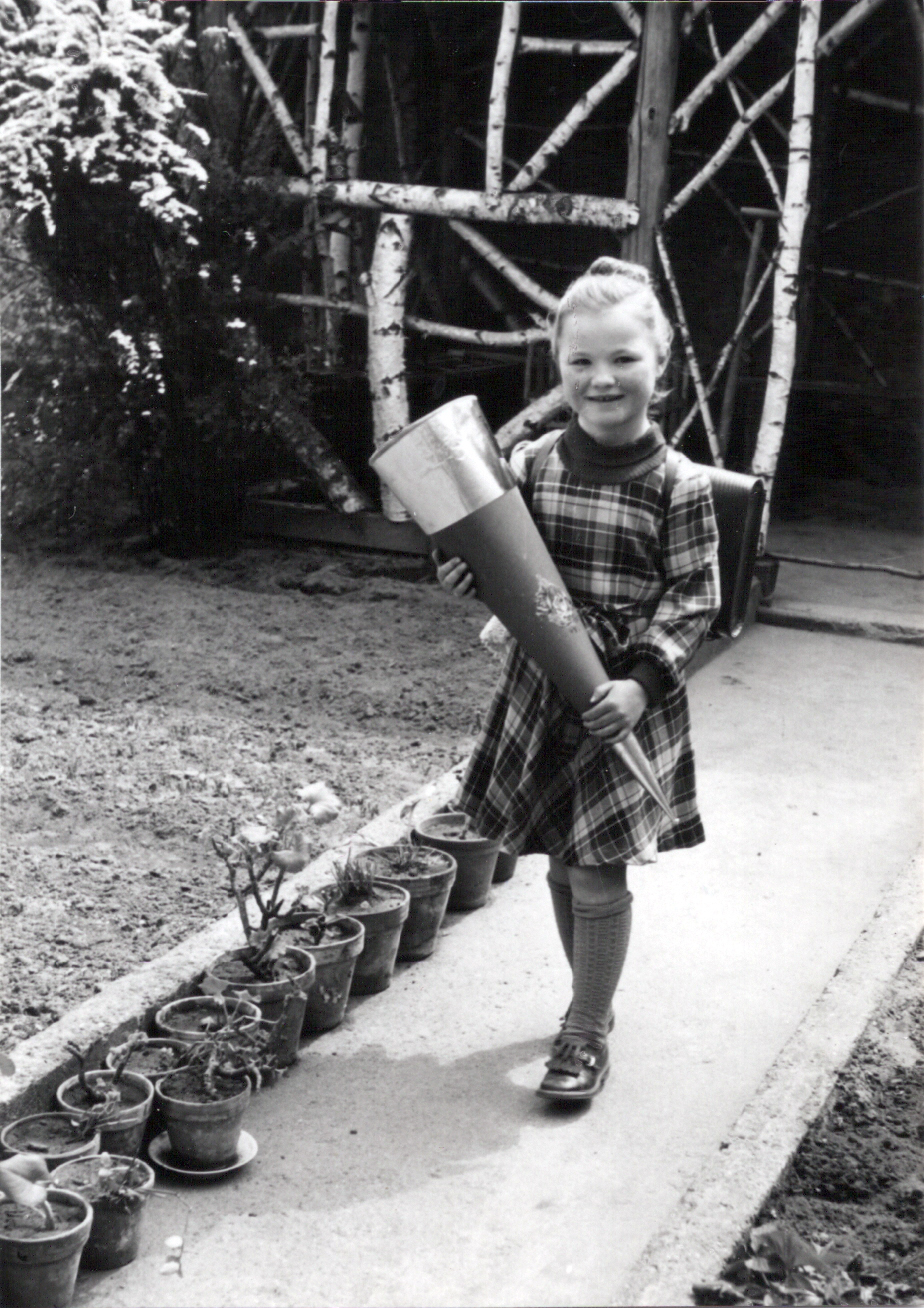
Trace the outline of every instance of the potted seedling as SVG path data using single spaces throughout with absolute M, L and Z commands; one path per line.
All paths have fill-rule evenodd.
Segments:
M 182 1040 L 149 1036 L 141 1030 L 132 1034 L 127 1041 L 109 1050 L 105 1057 L 105 1067 L 114 1069 L 124 1056 L 126 1070 L 143 1075 L 153 1084 L 179 1064 L 185 1045 Z
M 409 913 L 402 927 L 397 959 L 402 962 L 427 958 L 434 950 L 439 930 L 444 918 L 452 887 L 457 874 L 457 864 L 452 855 L 441 850 L 414 843 L 408 835 L 393 845 L 370 849 L 362 855 L 365 865 L 371 868 L 375 878 L 392 881 L 406 889 L 410 896 Z
M 351 987 L 351 994 L 371 994 L 384 990 L 391 984 L 403 925 L 408 915 L 410 904 L 410 893 L 396 882 L 376 878 L 374 867 L 360 854 L 351 857 L 335 871 L 335 881 L 318 889 L 315 894 L 326 916 L 339 915 L 361 921 L 365 929 L 363 948 L 357 960 Z
M 99 1120 L 101 1131 L 101 1150 L 134 1156 L 140 1148 L 153 1103 L 153 1085 L 145 1076 L 126 1070 L 129 1053 L 124 1054 L 113 1068 L 87 1070 L 88 1053 L 83 1051 L 72 1041 L 64 1046 L 78 1061 L 78 1074 L 67 1079 L 56 1090 L 57 1102 L 63 1111 L 82 1116 L 101 1110 L 103 1115 Z
M 308 996 L 302 1034 L 315 1034 L 332 1029 L 343 1021 L 358 957 L 362 953 L 365 937 L 365 928 L 362 922 L 351 917 L 329 916 L 315 908 L 308 908 L 298 899 L 290 909 L 278 919 L 283 933 L 292 943 L 312 956 L 315 963 L 315 979 Z
M 90 1204 L 79 1194 L 70 1190 L 51 1186 L 48 1171 L 42 1159 L 35 1156 L 15 1155 L 0 1165 L 0 1302 L 7 1308 L 67 1308 L 72 1299 L 82 1250 L 89 1236 L 93 1214 Z
M 216 1170 L 233 1164 L 237 1158 L 241 1124 L 252 1090 L 275 1078 L 277 1066 L 271 1050 L 272 1033 L 260 1024 L 254 1024 L 245 1017 L 236 1017 L 189 1047 L 182 1067 L 166 1075 L 157 1085 L 156 1096 L 175 1160 L 191 1169 Z
M 480 835 L 465 814 L 454 812 L 442 812 L 416 821 L 411 836 L 416 842 L 449 853 L 456 861 L 458 870 L 448 903 L 449 911 L 468 911 L 484 905 L 487 900 L 501 845 L 500 839 L 489 840 Z
M 308 994 L 314 979 L 315 961 L 283 934 L 280 921 L 282 885 L 286 876 L 304 867 L 310 850 L 299 823 L 308 815 L 291 807 L 278 813 L 273 828 L 257 822 L 246 823 L 226 836 L 212 838 L 213 847 L 228 872 L 229 892 L 236 902 L 246 944 L 224 954 L 208 969 L 203 991 L 216 994 L 218 985 L 229 995 L 245 995 L 259 1005 L 264 1021 L 276 1025 L 281 1066 L 294 1061 L 303 1024 Z M 252 921 L 248 899 L 255 903 L 259 921 Z
M 133 1261 L 138 1252 L 142 1216 L 155 1179 L 153 1170 L 141 1159 L 103 1153 L 93 1157 L 75 1160 L 58 1166 L 51 1175 L 52 1184 L 80 1195 L 90 1203 L 93 1213 L 91 1230 L 80 1261 L 82 1267 L 95 1270 L 111 1270 Z

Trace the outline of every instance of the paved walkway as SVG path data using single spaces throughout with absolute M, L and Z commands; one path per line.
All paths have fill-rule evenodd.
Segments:
M 568 1000 L 568 978 L 555 936 L 541 858 L 527 859 L 484 909 L 450 918 L 433 959 L 401 968 L 389 992 L 354 1002 L 345 1025 L 305 1046 L 301 1061 L 277 1086 L 254 1099 L 246 1126 L 259 1142 L 259 1155 L 242 1173 L 210 1186 L 159 1181 L 171 1194 L 149 1204 L 141 1257 L 118 1272 L 80 1277 L 75 1308 L 416 1305 L 590 1305 L 687 1302 L 682 1287 L 702 1278 L 761 1196 L 747 1191 L 765 1164 L 767 1185 L 801 1132 L 802 1118 L 846 1051 L 917 928 L 915 913 L 895 919 L 895 885 L 914 858 L 921 834 L 922 652 L 912 646 L 759 625 L 695 676 L 691 693 L 707 844 L 630 873 L 635 898 L 635 933 L 617 1003 L 613 1072 L 602 1096 L 586 1111 L 557 1111 L 534 1096 L 548 1043 Z M 698 1178 L 717 1171 L 725 1223 L 717 1247 L 703 1248 L 693 1222 L 688 1246 L 673 1250 L 673 1289 L 654 1290 L 674 1227 L 696 1201 Z M 183 1278 L 160 1274 L 165 1236 L 184 1234 Z M 843 975 L 858 989 L 848 1018 L 838 986 Z M 724 1178 L 721 1161 L 743 1151 L 749 1163 Z M 785 1059 L 796 1044 L 803 1051 L 794 1070 Z M 887 945 L 875 933 L 892 921 Z

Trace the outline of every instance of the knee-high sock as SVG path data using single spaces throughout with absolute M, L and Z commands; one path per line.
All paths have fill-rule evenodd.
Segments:
M 574 925 L 573 998 L 564 1028 L 565 1032 L 587 1035 L 602 1039 L 606 1037 L 611 1004 L 627 953 L 631 928 L 632 893 L 626 891 L 609 903 L 595 904 L 573 903 Z
M 563 948 L 569 964 L 573 967 L 574 937 L 574 920 L 572 894 L 570 886 L 558 881 L 550 874 L 547 878 L 551 893 L 553 908 L 556 924 Z

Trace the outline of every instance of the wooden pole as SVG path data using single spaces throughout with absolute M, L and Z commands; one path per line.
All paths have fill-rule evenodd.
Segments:
M 652 4 L 646 6 L 635 105 L 628 136 L 628 168 L 625 193 L 628 200 L 638 206 L 639 222 L 622 240 L 622 257 L 652 268 L 654 260 L 654 236 L 660 222 L 667 190 L 669 145 L 668 128 L 676 83 L 679 42 L 679 6 L 672 4 Z
M 374 442 L 377 448 L 409 423 L 409 415 L 404 353 L 405 337 L 403 328 L 412 222 L 410 216 L 401 214 L 382 214 L 380 221 L 370 268 L 365 280 L 369 303 L 368 322 L 368 372 L 372 409 Z M 385 515 L 390 521 L 404 521 L 410 515 L 387 488 L 383 488 L 382 502 Z
M 774 283 L 773 314 L 773 335 L 767 385 L 751 472 L 765 479 L 768 493 L 761 534 L 764 542 L 769 518 L 769 503 L 783 436 L 794 367 L 797 335 L 796 308 L 799 285 L 799 269 L 803 232 L 805 227 L 810 169 L 816 57 L 820 11 L 818 0 L 801 0 L 795 63 L 794 96 L 787 179 L 781 223 L 781 251 Z
M 280 191 L 300 198 L 313 193 L 320 200 L 364 208 L 451 218 L 509 223 L 598 227 L 613 231 L 632 225 L 638 218 L 636 206 L 624 200 L 598 196 L 551 192 L 512 193 L 509 189 L 497 196 L 475 191 L 420 185 L 359 180 L 322 183 L 315 186 L 310 179 L 287 178 L 276 187 Z
M 486 171 L 485 190 L 489 193 L 499 193 L 503 188 L 503 144 L 509 86 L 519 30 L 521 5 L 518 0 L 505 0 L 502 7 L 500 31 L 494 65 L 488 109 L 488 118 L 486 138 Z
M 266 98 L 285 139 L 301 170 L 305 174 L 309 173 L 310 162 L 301 138 L 274 80 L 233 14 L 229 13 L 227 17 L 227 28 L 240 49 L 244 60 Z

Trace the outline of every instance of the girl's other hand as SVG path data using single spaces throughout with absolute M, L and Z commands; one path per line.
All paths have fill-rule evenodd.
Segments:
M 648 697 L 640 683 L 632 679 L 605 682 L 595 688 L 591 698 L 591 706 L 582 716 L 583 723 L 592 736 L 615 743 L 625 738 L 635 726 L 647 707 Z
M 460 596 L 475 595 L 475 582 L 473 574 L 464 561 L 457 556 L 441 562 L 441 554 L 437 551 L 432 555 L 437 567 L 437 576 L 440 586 L 447 591 Z

